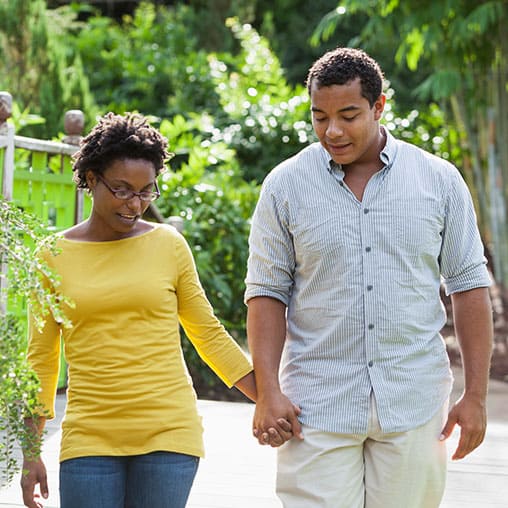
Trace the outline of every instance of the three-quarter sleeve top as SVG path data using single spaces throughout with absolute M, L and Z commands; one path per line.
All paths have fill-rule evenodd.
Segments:
M 63 422 L 60 460 L 83 456 L 137 455 L 157 451 L 168 451 L 203 456 L 202 428 L 196 405 L 196 395 L 184 361 L 179 330 L 181 325 L 202 358 L 229 387 L 251 371 L 251 364 L 241 349 L 216 318 L 201 286 L 191 252 L 184 238 L 172 226 L 154 225 L 153 229 L 141 235 L 116 241 L 100 242 L 71 241 L 62 237 L 57 240 L 58 253 L 45 253 L 43 257 L 61 281 L 50 289 L 71 299 L 73 306 L 63 306 L 73 325 L 67 329 L 50 317 L 40 332 L 31 321 L 28 354 L 28 359 L 41 381 L 40 401 L 50 417 L 54 416 L 54 408 L 59 362 L 61 337 L 68 366 L 68 384 L 66 413 Z

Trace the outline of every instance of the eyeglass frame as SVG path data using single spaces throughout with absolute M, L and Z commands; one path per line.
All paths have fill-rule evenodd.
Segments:
M 96 176 L 98 180 L 104 184 L 104 185 L 111 193 L 115 198 L 125 201 L 131 200 L 135 196 L 139 198 L 143 202 L 152 202 L 160 197 L 160 192 L 156 180 L 153 183 L 155 187 L 155 191 L 143 191 L 137 192 L 130 189 L 116 189 L 112 188 L 102 176 L 97 174 Z M 129 193 L 129 197 L 119 197 L 117 193 L 123 193 L 121 192 Z M 151 199 L 143 199 L 142 195 L 148 195 L 149 194 Z

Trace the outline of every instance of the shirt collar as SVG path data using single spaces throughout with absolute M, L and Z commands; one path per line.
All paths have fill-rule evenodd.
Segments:
M 380 153 L 380 158 L 384 165 L 386 170 L 390 169 L 394 161 L 397 149 L 397 141 L 394 137 L 384 125 L 380 125 L 380 128 L 383 132 L 385 136 L 386 140 L 385 146 Z M 323 155 L 326 159 L 326 163 L 327 169 L 329 173 L 342 172 L 341 164 L 338 164 L 331 159 L 328 153 L 321 144 L 321 148 Z
M 395 159 L 396 154 L 397 150 L 397 140 L 389 131 L 384 125 L 379 126 L 383 131 L 386 138 L 386 143 L 380 154 L 380 158 L 387 168 L 388 169 L 391 167 Z

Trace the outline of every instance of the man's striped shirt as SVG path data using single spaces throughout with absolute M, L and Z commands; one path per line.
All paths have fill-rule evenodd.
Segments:
M 380 157 L 385 166 L 369 180 L 360 202 L 344 183 L 344 173 L 319 143 L 312 144 L 274 169 L 265 179 L 252 222 L 245 300 L 258 296 L 274 297 L 287 305 L 287 332 L 280 373 L 282 391 L 303 410 L 299 419 L 306 425 L 329 432 L 362 433 L 366 432 L 370 393 L 374 391 L 381 427 L 386 432 L 406 431 L 426 423 L 449 397 L 452 379 L 445 344 L 440 333 L 447 317 L 439 294 L 442 281 L 448 294 L 491 285 L 470 193 L 457 169 L 448 162 L 395 138 L 385 129 L 387 141 Z

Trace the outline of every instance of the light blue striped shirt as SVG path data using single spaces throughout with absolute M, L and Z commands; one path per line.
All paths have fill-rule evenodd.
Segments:
M 284 393 L 302 409 L 300 420 L 306 425 L 329 432 L 363 433 L 367 430 L 370 393 L 374 390 L 380 424 L 384 432 L 405 431 L 424 424 L 433 416 L 449 396 L 452 380 L 445 344 L 440 333 L 447 317 L 439 295 L 441 280 L 448 294 L 491 285 L 470 193 L 457 169 L 449 163 L 394 137 L 385 130 L 388 139 L 380 157 L 385 166 L 370 179 L 360 203 L 344 182 L 344 174 L 319 143 L 314 143 L 275 168 L 265 179 L 252 222 L 245 301 L 257 296 L 274 297 L 287 305 L 287 333 L 280 370 L 281 387 Z

